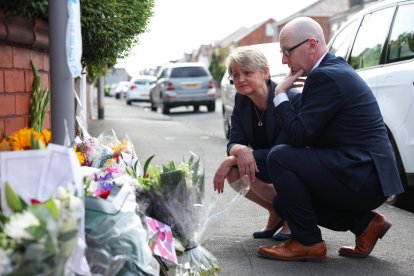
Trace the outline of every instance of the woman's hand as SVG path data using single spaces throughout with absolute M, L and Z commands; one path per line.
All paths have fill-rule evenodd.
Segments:
M 227 156 L 220 165 L 215 174 L 214 179 L 214 191 L 216 191 L 219 193 L 223 193 L 224 189 L 224 181 L 226 180 L 227 176 L 231 169 L 231 168 L 237 164 L 235 156 Z
M 244 146 L 237 150 L 237 165 L 240 176 L 241 177 L 247 175 L 252 183 L 254 183 L 256 178 L 255 177 L 256 172 L 258 172 L 258 169 L 252 152 L 248 147 Z

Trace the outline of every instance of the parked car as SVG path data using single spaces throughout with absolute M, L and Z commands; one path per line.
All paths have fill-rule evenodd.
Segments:
M 129 88 L 126 93 L 126 102 L 129 106 L 133 102 L 149 102 L 150 100 L 149 94 L 154 82 L 156 80 L 155 76 L 143 75 L 142 75 L 135 78 L 130 82 L 129 87 Z
M 267 59 L 269 64 L 270 72 L 271 79 L 276 82 L 280 81 L 290 70 L 287 65 L 282 64 L 282 56 L 280 53 L 280 46 L 278 42 L 270 43 L 251 45 L 263 52 Z M 231 125 L 231 115 L 233 110 L 236 91 L 235 87 L 229 78 L 228 69 L 227 67 L 221 82 L 221 91 L 222 109 L 224 132 L 227 139 L 229 138 Z
M 207 67 L 200 63 L 190 62 L 192 63 L 172 63 L 165 66 L 160 72 L 155 83 L 150 92 L 151 111 L 156 111 L 159 106 L 164 114 L 168 114 L 171 108 L 182 106 L 192 106 L 195 112 L 199 111 L 199 107 L 202 105 L 206 105 L 209 112 L 213 112 L 215 109 L 216 91 L 213 79 Z
M 126 97 L 126 93 L 128 90 L 130 86 L 130 82 L 128 81 L 121 81 L 117 83 L 114 90 L 116 100 L 117 99 L 124 98 Z
M 396 160 L 401 179 L 405 188 L 406 192 L 392 198 L 392 203 L 400 207 L 414 212 L 414 81 L 414 0 L 384 0 L 369 6 L 350 18 L 342 28 L 338 30 L 328 44 L 329 50 L 336 55 L 344 57 L 370 86 L 379 104 Z
M 107 85 L 106 86 L 104 90 L 105 90 L 105 96 L 113 97 L 115 96 L 115 92 L 116 84 L 114 83 L 115 84 Z

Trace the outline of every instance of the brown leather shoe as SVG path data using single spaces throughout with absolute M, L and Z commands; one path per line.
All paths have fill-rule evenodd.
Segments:
M 297 241 L 292 239 L 276 246 L 270 246 L 264 245 L 259 247 L 258 253 L 263 257 L 275 260 L 284 261 L 301 261 L 318 262 L 322 262 L 325 260 L 327 249 L 324 241 L 313 245 L 309 246 L 304 245 Z
M 339 255 L 350 257 L 361 258 L 365 257 L 369 255 L 373 249 L 378 239 L 378 238 L 382 238 L 392 225 L 385 217 L 377 213 L 370 222 L 369 224 L 362 234 L 356 237 L 355 242 L 355 247 L 341 247 L 339 251 Z

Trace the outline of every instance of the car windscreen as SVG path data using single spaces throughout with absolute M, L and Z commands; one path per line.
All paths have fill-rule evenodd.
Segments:
M 178 68 L 173 68 L 171 72 L 171 78 L 179 78 L 198 77 L 203 77 L 208 76 L 208 74 L 205 68 L 201 67 L 176 67 Z

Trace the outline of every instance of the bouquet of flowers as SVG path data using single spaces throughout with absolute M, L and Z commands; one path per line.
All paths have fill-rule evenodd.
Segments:
M 40 133 L 32 128 L 26 128 L 21 129 L 2 139 L 0 143 L 0 151 L 17 151 L 33 149 L 43 149 L 50 143 L 51 139 L 51 133 L 48 129 L 43 129 Z
M 184 254 L 179 261 L 176 271 L 177 275 L 218 275 L 220 269 L 216 258 L 206 249 L 202 245 L 211 226 L 219 221 L 244 195 L 249 188 L 240 181 L 239 193 L 232 200 L 225 202 L 221 201 L 221 194 L 215 197 L 207 198 L 204 193 L 204 167 L 197 155 L 193 154 L 188 160 L 177 163 L 171 161 L 161 167 L 148 165 L 153 156 L 148 159 L 145 163 L 142 176 L 137 176 L 141 186 L 136 190 L 137 200 L 144 213 L 170 226 L 174 236 L 182 245 Z M 129 170 L 130 175 L 136 176 L 133 170 Z
M 30 203 L 26 203 L 20 196 L 16 194 L 10 185 L 6 182 L 4 191 L 9 211 L 9 215 L 4 209 L 0 216 L 0 275 L 64 275 L 65 266 L 66 262 L 71 255 L 76 245 L 78 228 L 78 222 L 75 213 L 83 208 L 83 202 L 70 190 L 59 187 L 55 195 L 45 202 L 41 202 L 33 198 Z
M 125 167 L 130 166 L 137 161 L 137 156 L 134 150 L 134 147 L 127 136 L 122 139 L 122 141 L 119 141 L 114 131 L 112 133 L 108 134 L 103 133 L 96 138 L 84 133 L 82 139 L 79 135 L 75 139 L 74 149 L 81 165 L 82 166 L 87 166 L 97 168 L 118 168 L 125 169 Z
M 85 201 L 85 206 L 86 226 L 85 224 L 86 238 L 88 243 L 87 256 L 90 263 L 92 272 L 102 271 L 103 264 L 109 260 L 109 265 L 103 270 L 106 270 L 104 275 L 158 275 L 160 268 L 149 247 L 147 233 L 142 224 L 141 219 L 137 212 L 137 204 L 135 200 L 134 187 L 139 184 L 136 180 L 127 175 L 122 168 L 111 168 L 102 169 L 94 169 L 95 172 L 84 178 L 85 192 L 86 196 Z M 103 229 L 102 225 L 110 225 Z M 98 250 L 100 258 L 96 258 Z

